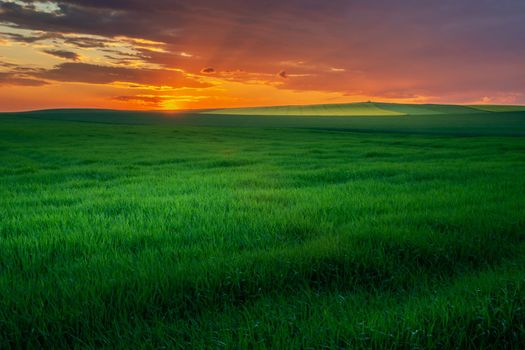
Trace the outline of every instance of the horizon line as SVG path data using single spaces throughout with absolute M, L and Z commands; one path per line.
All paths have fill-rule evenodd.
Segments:
M 342 103 L 324 103 L 302 104 L 270 105 L 257 105 L 251 106 L 229 107 L 200 108 L 190 109 L 174 109 L 170 110 L 166 109 L 127 109 L 95 107 L 56 107 L 36 109 L 5 111 L 0 111 L 0 114 L 17 113 L 43 112 L 48 111 L 65 111 L 69 110 L 76 111 L 82 110 L 103 111 L 133 112 L 156 113 L 173 113 L 194 112 L 220 110 L 252 109 L 261 108 L 269 108 L 301 106 L 341 105 L 362 104 L 383 104 L 406 105 L 438 105 L 461 106 L 497 106 L 520 107 L 525 107 L 525 104 L 487 103 L 406 103 L 392 102 L 370 101 L 361 101 Z

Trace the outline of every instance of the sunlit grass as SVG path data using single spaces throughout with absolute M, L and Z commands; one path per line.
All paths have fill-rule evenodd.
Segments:
M 525 111 L 525 107 L 515 106 L 470 106 L 450 105 L 428 104 L 406 104 L 386 103 L 369 102 L 365 103 L 334 104 L 318 105 L 292 106 L 259 107 L 251 108 L 235 108 L 215 110 L 203 112 L 203 114 L 226 115 L 273 116 L 381 116 L 402 116 L 411 115 L 418 116 L 452 114 L 468 114 L 484 112 L 508 112 Z
M 236 108 L 208 111 L 202 113 L 204 114 L 233 115 L 249 115 L 272 116 L 395 116 L 404 115 L 401 113 L 381 108 L 372 103 L 354 103 L 350 104 L 334 104 L 318 105 L 296 106 L 259 107 L 253 108 Z

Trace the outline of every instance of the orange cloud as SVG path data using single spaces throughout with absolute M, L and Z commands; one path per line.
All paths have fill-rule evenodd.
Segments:
M 109 84 L 117 82 L 125 82 L 150 85 L 165 86 L 176 88 L 186 87 L 199 88 L 211 87 L 211 84 L 199 81 L 186 75 L 182 71 L 163 69 L 147 69 L 93 65 L 85 63 L 63 63 L 49 70 L 44 70 L 35 74 L 36 77 L 49 80 L 64 82 L 78 82 L 94 84 Z
M 68 60 L 77 61 L 81 58 L 80 57 L 77 53 L 69 51 L 63 50 L 46 50 L 42 51 L 53 56 Z

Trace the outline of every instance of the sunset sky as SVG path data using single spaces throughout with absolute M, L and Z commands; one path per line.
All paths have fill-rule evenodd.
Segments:
M 329 0 L 82 0 L 56 1 L 0 0 L 0 111 L 74 107 L 133 109 L 176 109 L 365 101 L 369 100 L 403 102 L 525 104 L 525 0 Z

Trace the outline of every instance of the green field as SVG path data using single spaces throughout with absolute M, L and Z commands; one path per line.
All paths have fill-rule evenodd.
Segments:
M 235 108 L 207 111 L 203 113 L 207 114 L 232 115 L 252 115 L 275 116 L 350 116 L 382 116 L 403 115 L 403 113 L 378 106 L 373 103 L 353 103 L 351 104 L 331 104 L 317 105 L 295 106 L 258 107 L 256 108 Z
M 525 111 L 518 111 L 517 107 L 501 106 L 490 106 L 485 108 L 502 110 L 497 112 L 483 111 L 473 107 L 446 105 L 410 105 L 374 103 L 375 108 L 385 109 L 385 105 L 397 115 L 332 115 L 246 115 L 232 113 L 228 114 L 213 114 L 214 111 L 156 112 L 121 111 L 80 109 L 72 110 L 47 110 L 14 114 L 4 113 L 3 117 L 23 118 L 24 120 L 59 121 L 106 124 L 143 125 L 164 125 L 173 127 L 192 126 L 226 127 L 313 129 L 317 130 L 380 133 L 450 135 L 474 136 L 487 135 L 501 136 L 506 135 L 525 136 Z M 345 109 L 356 111 L 355 104 L 349 104 Z M 306 110 L 317 110 L 317 106 L 302 106 Z M 268 107 L 271 109 L 280 107 Z
M 432 115 L 455 114 L 464 114 L 486 112 L 508 112 L 525 111 L 525 107 L 521 106 L 502 106 L 474 105 L 470 106 L 425 104 L 403 104 L 387 103 L 368 102 L 364 103 L 333 104 L 294 106 L 257 107 L 253 108 L 233 108 L 205 111 L 204 114 L 225 115 L 247 115 L 251 116 L 255 115 L 266 116 L 391 116 L 414 115 Z
M 514 106 L 488 105 L 472 105 L 471 107 L 482 111 L 495 112 L 524 112 L 525 110 L 525 106 Z
M 337 116 L 253 116 L 176 113 L 170 114 L 84 110 L 0 114 L 0 348 L 80 348 L 345 349 L 485 349 L 519 349 L 525 340 L 525 111 L 489 112 L 469 107 L 396 105 L 388 107 L 401 115 L 349 117 Z

